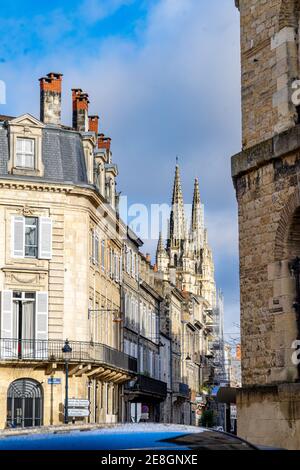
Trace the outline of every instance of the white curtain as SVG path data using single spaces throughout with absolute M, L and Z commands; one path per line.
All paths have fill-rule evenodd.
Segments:
M 34 302 L 23 302 L 22 309 L 22 336 L 23 344 L 22 353 L 23 357 L 32 357 L 33 353 L 33 349 L 34 343 L 33 345 L 34 335 Z
M 18 335 L 19 327 L 19 302 L 14 300 L 13 305 L 13 321 L 12 340 L 12 344 L 8 347 L 11 351 L 13 357 L 17 358 L 18 356 L 18 339 L 19 333 Z

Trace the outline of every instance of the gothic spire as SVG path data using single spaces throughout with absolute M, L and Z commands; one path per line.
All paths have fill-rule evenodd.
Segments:
M 185 223 L 184 204 L 182 190 L 181 186 L 180 173 L 178 163 L 176 166 L 174 183 L 173 190 L 172 201 L 172 205 L 170 219 L 170 231 L 168 243 L 168 247 L 172 246 L 176 246 L 180 247 L 181 243 L 185 238 Z
M 193 243 L 195 252 L 199 253 L 203 245 L 204 231 L 203 209 L 201 204 L 198 178 L 195 179 L 194 191 L 192 211 L 191 228 L 191 239 Z
M 160 232 L 159 237 L 157 248 L 156 255 L 156 260 L 158 257 L 158 255 L 165 253 L 165 249 L 163 240 L 162 236 L 162 232 Z
M 165 271 L 168 265 L 169 258 L 165 248 L 162 236 L 162 234 L 160 231 L 159 237 L 156 254 L 156 264 L 158 272 Z

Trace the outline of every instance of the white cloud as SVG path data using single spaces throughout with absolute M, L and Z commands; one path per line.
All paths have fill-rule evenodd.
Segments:
M 111 15 L 117 11 L 121 6 L 128 5 L 134 1 L 132 0 L 84 0 L 79 9 L 78 10 L 77 14 L 88 23 L 96 22 L 105 18 Z

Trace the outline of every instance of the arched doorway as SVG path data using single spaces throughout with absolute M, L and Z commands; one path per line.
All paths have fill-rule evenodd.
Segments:
M 18 379 L 11 383 L 8 390 L 7 401 L 7 423 L 8 427 L 29 427 L 42 425 L 43 413 L 43 391 L 39 382 L 31 379 Z

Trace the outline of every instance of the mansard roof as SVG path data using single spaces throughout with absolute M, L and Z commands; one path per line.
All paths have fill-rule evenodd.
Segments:
M 42 159 L 44 166 L 44 174 L 43 179 L 58 182 L 68 182 L 76 184 L 88 183 L 84 152 L 80 133 L 63 127 L 43 124 L 42 133 Z M 9 139 L 7 122 L 14 123 L 20 118 L 14 119 L 2 115 L 2 122 L 0 122 L 0 177 L 8 176 L 9 144 Z M 26 179 L 31 178 L 36 179 L 36 177 L 27 176 Z M 40 121 L 34 120 L 38 123 Z

